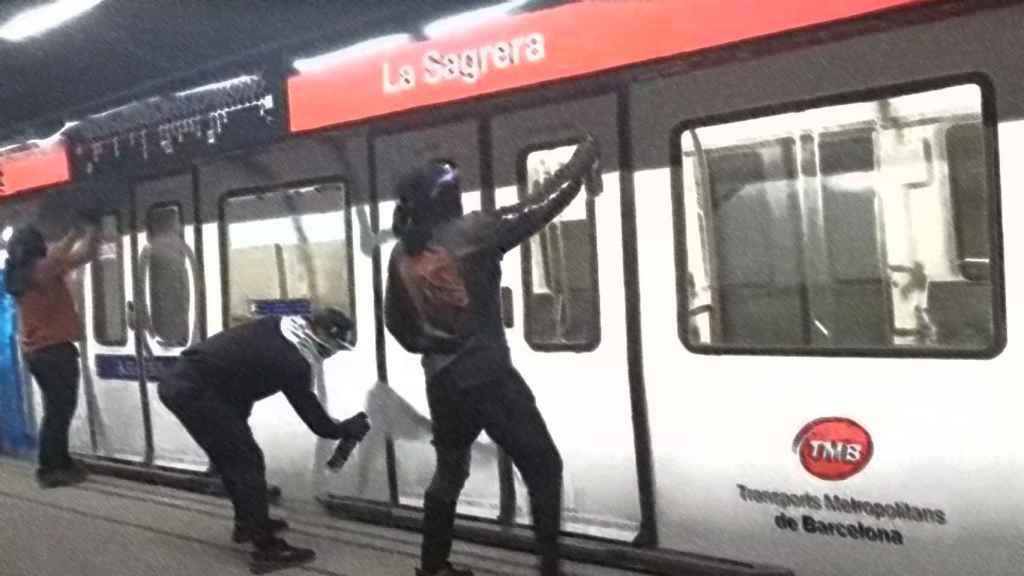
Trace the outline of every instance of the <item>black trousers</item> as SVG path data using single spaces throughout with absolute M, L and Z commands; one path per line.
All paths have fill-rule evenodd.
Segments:
M 434 475 L 425 495 L 421 565 L 428 573 L 441 569 L 447 561 L 451 548 L 457 499 L 469 475 L 471 446 L 483 429 L 509 456 L 521 473 L 529 491 L 535 536 L 541 556 L 541 573 L 546 576 L 558 575 L 559 556 L 558 533 L 560 528 L 563 463 L 528 386 L 516 370 L 509 365 L 496 371 L 494 378 L 484 383 L 464 389 L 441 373 L 428 383 L 428 399 L 432 420 L 437 463 Z
M 77 347 L 69 342 L 52 345 L 27 353 L 25 357 L 30 371 L 42 391 L 44 412 L 39 435 L 38 474 L 44 474 L 53 471 L 72 467 L 73 463 L 70 457 L 68 445 L 69 428 L 76 409 L 78 398 L 78 384 L 80 373 Z
M 179 420 L 192 437 L 207 454 L 216 471 L 221 475 L 224 486 L 233 504 L 236 524 L 250 528 L 253 534 L 253 542 L 258 547 L 266 547 L 273 544 L 273 534 L 267 527 L 269 515 L 264 455 L 254 438 L 245 413 L 237 407 L 223 400 L 209 387 L 204 385 L 198 373 L 184 361 L 180 361 L 161 380 L 158 389 L 159 398 Z

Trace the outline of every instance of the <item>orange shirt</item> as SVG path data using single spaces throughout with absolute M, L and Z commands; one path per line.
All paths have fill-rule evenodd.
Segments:
M 65 275 L 61 274 L 34 284 L 18 299 L 22 348 L 26 353 L 59 343 L 77 341 L 81 337 L 79 320 L 71 294 L 64 280 Z

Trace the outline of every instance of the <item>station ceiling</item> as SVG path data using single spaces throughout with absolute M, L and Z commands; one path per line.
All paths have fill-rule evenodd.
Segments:
M 275 66 L 288 66 L 295 58 L 314 55 L 382 34 L 414 31 L 434 18 L 495 3 L 489 0 L 105 0 L 86 13 L 44 34 L 17 42 L 0 40 L 0 143 L 46 137 L 60 129 L 64 123 L 158 93 L 188 88 Z M 0 24 L 23 9 L 44 4 L 46 0 L 3 0 L 0 4 Z

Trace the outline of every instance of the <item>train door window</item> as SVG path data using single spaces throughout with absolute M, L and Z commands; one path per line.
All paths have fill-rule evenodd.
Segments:
M 555 220 L 524 244 L 522 252 L 524 276 L 525 337 L 531 347 L 538 350 L 593 350 L 600 342 L 600 328 L 596 255 L 595 210 L 592 198 L 587 194 L 580 194 Z M 569 160 L 575 150 L 575 144 L 531 151 L 524 156 L 521 169 L 520 199 L 535 191 L 541 182 Z
M 874 100 L 858 101 L 681 130 L 677 141 L 680 160 L 676 217 L 686 234 L 677 251 L 679 337 L 696 350 L 783 351 L 792 350 L 948 352 L 983 354 L 996 350 L 1002 322 L 994 303 L 989 256 L 991 252 L 990 208 L 997 191 L 990 189 L 993 150 L 986 146 L 981 87 L 969 84 Z
M 100 230 L 103 238 L 112 240 L 101 243 L 98 256 L 91 266 L 93 329 L 97 343 L 112 346 L 124 345 L 127 341 L 126 328 L 124 285 L 124 267 L 121 225 L 118 214 L 112 213 L 101 217 Z
M 873 131 L 851 126 L 846 129 L 805 136 L 805 161 L 809 164 L 818 156 L 818 205 L 805 211 L 804 222 L 817 228 L 807 234 L 806 243 L 821 264 L 809 263 L 807 269 L 816 271 L 819 282 L 809 281 L 810 288 L 807 295 L 812 345 L 840 347 L 885 347 L 890 330 L 884 247 L 880 234 L 884 221 L 879 200 L 881 194 L 874 181 L 876 144 Z M 814 179 L 814 166 L 806 166 L 801 172 L 804 179 Z
M 230 194 L 222 201 L 221 222 L 224 257 L 226 261 L 225 294 L 225 322 L 229 327 L 259 315 L 261 303 L 277 303 L 276 310 L 299 312 L 314 304 L 335 306 L 354 317 L 354 292 L 352 274 L 351 218 L 348 213 L 345 187 L 339 183 L 297 187 L 279 188 Z
M 174 203 L 154 204 L 148 211 L 146 222 L 148 241 L 151 247 L 149 264 L 148 301 L 151 325 L 155 337 L 167 346 L 185 346 L 188 342 L 190 329 L 187 313 L 191 299 L 186 258 L 181 250 L 166 249 L 184 243 L 184 226 L 181 206 Z
M 953 193 L 953 208 L 958 217 L 955 222 L 956 228 L 957 251 L 961 274 L 971 280 L 984 281 L 989 278 L 988 267 L 990 258 L 989 241 L 988 211 L 984 134 L 981 125 L 974 123 L 952 125 L 946 132 L 946 146 L 949 168 L 950 188 Z

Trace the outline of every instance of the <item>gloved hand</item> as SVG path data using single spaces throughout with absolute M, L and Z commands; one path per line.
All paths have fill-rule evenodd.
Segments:
M 368 416 L 365 412 L 361 412 L 338 423 L 339 431 L 342 438 L 353 439 L 361 441 L 371 428 Z

